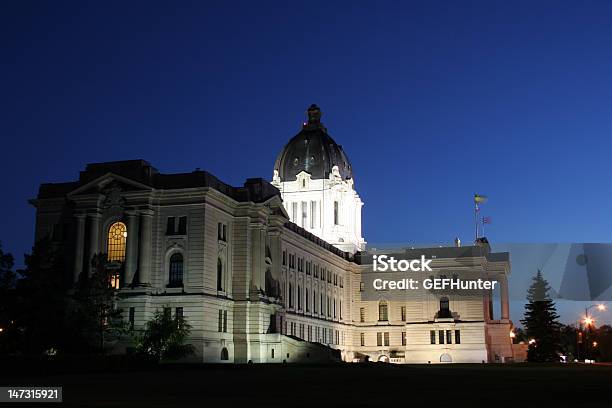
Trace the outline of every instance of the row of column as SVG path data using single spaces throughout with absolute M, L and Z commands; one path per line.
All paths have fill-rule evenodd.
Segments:
M 499 284 L 500 292 L 501 320 L 509 320 L 509 298 L 508 281 L 506 275 L 501 275 L 496 278 Z M 493 296 L 492 290 L 485 294 L 484 299 L 485 314 L 489 319 L 494 320 L 494 307 L 492 306 Z
M 127 229 L 126 250 L 124 269 L 124 281 L 126 286 L 131 285 L 137 272 L 138 274 L 138 283 L 145 286 L 150 285 L 151 271 L 152 223 L 153 211 L 149 210 L 126 212 L 126 225 Z M 100 233 L 102 215 L 97 212 L 86 213 L 76 214 L 76 246 L 75 250 L 73 282 L 77 283 L 84 268 L 90 276 L 93 272 L 91 261 L 94 255 L 105 251 L 100 244 L 100 237 L 106 246 L 108 230 L 104 235 Z M 85 252 L 86 232 L 87 225 L 89 225 L 89 247 L 87 253 Z

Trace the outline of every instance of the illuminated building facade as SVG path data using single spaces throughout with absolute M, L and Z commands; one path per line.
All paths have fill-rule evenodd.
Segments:
M 430 256 L 436 276 L 479 272 L 501 281 L 501 315 L 495 319 L 490 295 L 467 297 L 440 296 L 431 292 L 416 292 L 401 302 L 384 298 L 362 300 L 365 242 L 361 233 L 361 200 L 355 189 L 352 167 L 342 147 L 336 144 L 320 121 L 321 111 L 314 105 L 308 109 L 308 122 L 280 153 L 274 167 L 272 184 L 262 179 L 248 179 L 241 188 L 227 185 L 206 171 L 164 175 L 143 160 L 89 164 L 76 181 L 42 185 L 32 204 L 36 207 L 36 239 L 48 237 L 63 248 L 67 268 L 65 276 L 67 288 L 92 271 L 91 260 L 95 254 L 105 253 L 114 272 L 111 284 L 117 288 L 117 306 L 136 331 L 159 309 L 187 318 L 192 327 L 190 340 L 197 352 L 190 359 L 207 362 L 269 362 L 320 361 L 336 357 L 348 361 L 374 360 L 401 363 L 507 361 L 513 359 L 508 308 L 507 274 L 511 271 L 507 254 L 492 254 L 487 246 L 418 249 L 414 257 Z M 127 340 L 114 345 L 119 352 L 132 345 Z

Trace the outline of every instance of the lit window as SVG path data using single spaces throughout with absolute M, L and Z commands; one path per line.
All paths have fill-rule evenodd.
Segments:
M 109 286 L 113 289 L 120 289 L 120 275 L 119 273 L 115 273 L 111 275 L 110 276 L 110 281 Z
M 126 246 L 127 233 L 127 229 L 126 225 L 122 222 L 114 222 L 110 227 L 108 233 L 108 244 L 107 248 L 108 258 L 109 261 L 115 261 L 122 262 L 125 260 Z

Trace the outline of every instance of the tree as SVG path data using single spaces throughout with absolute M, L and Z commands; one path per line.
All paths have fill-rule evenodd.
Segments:
M 153 318 L 146 323 L 144 331 L 137 339 L 137 351 L 154 357 L 157 361 L 178 359 L 193 354 L 194 350 L 193 345 L 184 343 L 190 332 L 191 327 L 182 315 L 174 318 L 167 311 L 171 310 L 166 308 L 166 312 L 159 310 L 156 311 Z
M 592 347 L 592 351 L 598 361 L 603 361 L 608 362 L 612 361 L 612 326 L 608 325 L 603 325 L 597 329 L 595 333 L 594 339 L 597 343 L 597 347 Z
M 106 254 L 96 254 L 92 260 L 93 273 L 89 276 L 83 273 L 76 286 L 72 306 L 72 317 L 73 325 L 79 327 L 80 333 L 84 337 L 85 343 L 101 352 L 105 352 L 106 342 L 116 340 L 128 332 L 128 327 L 122 317 L 122 310 L 116 308 L 116 290 L 110 286 L 111 277 L 116 273 L 108 262 Z
M 535 340 L 529 344 L 528 354 L 528 361 L 533 362 L 558 362 L 560 349 L 560 324 L 558 321 L 559 316 L 556 312 L 556 307 L 549 295 L 550 288 L 548 283 L 543 277 L 539 269 L 527 293 L 527 298 L 528 302 L 525 306 L 524 320 L 520 320 L 524 326 L 528 338 Z
M 19 343 L 18 338 L 19 332 L 15 323 L 15 308 L 16 298 L 15 287 L 17 280 L 17 275 L 13 271 L 14 261 L 13 256 L 9 253 L 4 253 L 0 244 L 0 354 L 7 354 L 15 351 Z
M 19 272 L 21 278 L 15 283 L 16 302 L 13 306 L 13 313 L 15 322 L 22 334 L 21 351 L 28 353 L 38 353 L 62 347 L 65 341 L 71 335 L 66 329 L 66 305 L 65 288 L 63 280 L 64 272 L 63 259 L 58 248 L 51 243 L 49 239 L 44 239 L 35 243 L 31 255 L 25 255 L 25 269 Z
M 560 325 L 560 349 L 562 353 L 567 357 L 566 361 L 571 362 L 578 357 L 577 346 L 578 330 L 575 326 L 569 325 Z

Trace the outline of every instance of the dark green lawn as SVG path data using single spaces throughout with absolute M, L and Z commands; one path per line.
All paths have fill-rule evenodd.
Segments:
M 87 407 L 163 407 L 282 406 L 286 407 L 305 406 L 321 408 L 331 406 L 383 406 L 388 402 L 390 407 L 410 406 L 421 407 L 556 407 L 612 407 L 612 366 L 558 365 L 455 365 L 401 366 L 372 363 L 368 364 L 307 365 L 227 365 L 167 366 L 147 371 L 90 373 L 24 377 L 5 377 L 0 379 L 1 385 L 60 385 L 64 387 L 64 406 Z

